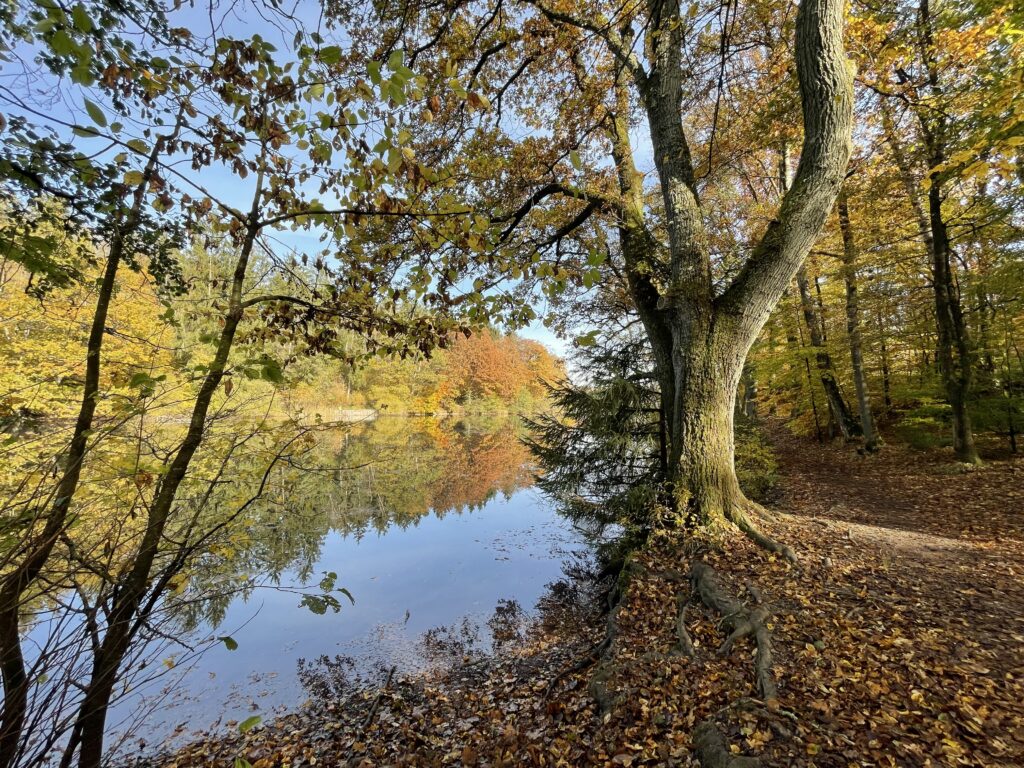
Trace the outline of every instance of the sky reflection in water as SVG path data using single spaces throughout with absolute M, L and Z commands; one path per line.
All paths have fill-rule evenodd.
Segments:
M 548 583 L 559 579 L 568 553 L 583 548 L 579 539 L 532 484 L 527 454 L 510 424 L 486 428 L 462 423 L 383 419 L 374 424 L 362 425 L 340 440 L 335 467 L 362 463 L 369 454 L 378 459 L 371 467 L 324 476 L 331 489 L 329 503 L 303 521 L 320 544 L 284 569 L 278 584 L 289 587 L 318 582 L 324 572 L 337 572 L 337 584 L 351 591 L 355 604 L 340 596 L 341 610 L 318 615 L 299 604 L 299 594 L 262 587 L 220 606 L 224 618 L 216 625 L 204 621 L 195 637 L 230 635 L 238 644 L 236 651 L 219 642 L 145 689 L 118 702 L 109 717 L 112 747 L 128 720 L 144 720 L 122 747 L 123 753 L 138 752 L 140 739 L 152 747 L 177 731 L 178 740 L 218 722 L 241 721 L 255 714 L 268 718 L 278 709 L 300 705 L 308 697 L 297 676 L 297 660 L 349 655 L 365 666 L 380 664 L 410 671 L 426 665 L 418 644 L 425 630 L 471 619 L 486 633 L 486 622 L 501 599 L 514 599 L 529 611 Z

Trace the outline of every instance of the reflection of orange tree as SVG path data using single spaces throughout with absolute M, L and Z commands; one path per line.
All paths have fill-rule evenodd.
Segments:
M 432 512 L 440 516 L 447 512 L 478 508 L 498 493 L 510 494 L 533 483 L 527 464 L 529 455 L 512 424 L 507 423 L 488 430 L 434 421 L 384 418 L 354 430 L 339 454 L 339 465 L 353 468 L 343 472 L 338 486 L 333 525 L 342 531 L 383 530 L 391 525 L 408 526 Z
M 444 450 L 444 469 L 431 491 L 431 507 L 439 514 L 445 511 L 479 507 L 499 492 L 510 495 L 518 489 L 532 485 L 532 475 L 527 464 L 529 456 L 527 448 L 519 439 L 510 424 L 495 432 L 471 434 L 449 442 L 449 447 Z

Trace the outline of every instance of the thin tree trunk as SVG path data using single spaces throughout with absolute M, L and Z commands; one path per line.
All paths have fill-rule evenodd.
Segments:
M 808 393 L 815 425 L 815 437 L 818 442 L 825 442 L 815 393 L 814 380 L 809 359 L 805 353 L 806 345 L 804 338 L 803 331 L 798 317 L 796 321 L 797 336 L 790 335 L 787 339 L 789 343 L 797 345 L 799 355 L 803 362 L 808 389 Z
M 968 337 L 951 263 L 952 254 L 942 207 L 942 179 L 939 170 L 929 170 L 929 185 L 926 198 L 927 208 L 922 204 L 909 162 L 904 153 L 890 111 L 883 101 L 883 127 L 909 201 L 915 214 L 931 265 L 937 332 L 937 362 L 948 402 L 952 411 L 954 453 L 959 460 L 970 463 L 978 463 L 979 459 L 974 442 L 968 406 L 972 381 L 972 370 Z M 929 169 L 937 169 L 945 160 L 945 135 L 947 128 L 945 118 L 924 107 L 918 107 L 917 114 Z M 932 94 L 941 100 L 942 94 L 934 61 L 929 1 L 921 0 L 919 7 L 919 46 Z
M 744 364 L 741 380 L 742 387 L 739 402 L 740 411 L 747 419 L 753 419 L 757 417 L 757 404 L 758 390 L 756 376 L 751 366 L 748 362 Z
M 107 320 L 126 241 L 138 226 L 148 186 L 156 169 L 158 157 L 168 142 L 172 142 L 177 134 L 177 126 L 169 137 L 163 137 L 154 143 L 140 182 L 135 188 L 131 206 L 120 226 L 114 230 L 99 287 L 86 347 L 86 367 L 81 404 L 67 451 L 63 456 L 64 470 L 54 492 L 52 504 L 46 513 L 43 529 L 38 536 L 29 535 L 29 539 L 11 559 L 17 565 L 0 581 L 0 673 L 3 679 L 4 701 L 0 730 L 0 768 L 10 768 L 18 754 L 27 708 L 29 682 L 26 673 L 20 635 L 20 612 L 23 596 L 41 574 L 65 526 L 79 484 L 99 396 L 102 361 L 101 355 Z
M 979 458 L 974 441 L 968 405 L 973 377 L 968 335 L 962 312 L 960 298 L 953 276 L 948 235 L 941 209 L 940 181 L 934 173 L 928 195 L 929 209 L 934 248 L 932 265 L 938 335 L 938 363 L 953 415 L 954 452 L 959 460 L 969 463 L 979 463 Z M 942 161 L 942 154 L 934 154 L 933 167 Z
M 258 217 L 263 175 L 258 175 L 252 208 L 246 222 L 246 232 L 234 270 L 230 297 L 215 355 L 196 397 L 187 433 L 161 481 L 149 511 L 147 525 L 131 568 L 117 590 L 104 638 L 94 656 L 92 674 L 61 766 L 69 766 L 77 746 L 79 768 L 99 768 L 102 760 L 106 718 L 110 700 L 121 664 L 139 627 L 139 610 L 150 586 L 154 561 L 159 553 L 160 544 L 174 508 L 177 492 L 205 436 L 207 415 L 214 394 L 223 380 L 238 326 L 244 313 L 243 290 L 249 261 L 259 227 Z
M 847 331 L 850 348 L 852 371 L 860 416 L 865 449 L 871 453 L 878 449 L 879 440 L 874 423 L 864 370 L 860 326 L 857 279 L 857 265 L 858 251 L 850 219 L 847 195 L 845 189 L 840 194 L 838 201 L 838 213 L 843 245 L 843 259 L 846 300 Z
M 887 412 L 892 408 L 891 389 L 891 378 L 888 351 L 885 328 L 882 319 L 881 309 L 876 314 L 876 322 L 879 334 L 882 378 L 883 384 L 883 400 L 885 408 Z
M 800 293 L 802 313 L 809 335 L 811 348 L 814 352 L 818 373 L 834 421 L 845 439 L 850 439 L 857 434 L 858 429 L 849 407 L 841 393 L 830 354 L 827 349 L 824 333 L 824 327 L 821 316 L 815 305 L 810 292 L 810 285 L 806 270 L 803 266 L 797 273 L 797 282 Z

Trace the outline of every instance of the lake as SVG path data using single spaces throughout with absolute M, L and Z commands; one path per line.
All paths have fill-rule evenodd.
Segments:
M 479 627 L 481 649 L 489 648 L 488 621 L 501 601 L 513 600 L 529 612 L 548 584 L 563 578 L 563 563 L 586 545 L 535 487 L 529 455 L 514 424 L 391 418 L 355 425 L 326 435 L 320 464 L 306 472 L 306 486 L 271 488 L 258 523 L 249 526 L 249 540 L 232 568 L 194 579 L 200 595 L 173 619 L 190 647 L 155 639 L 134 659 L 134 678 L 147 677 L 141 666 L 160 673 L 119 698 L 109 715 L 109 746 L 125 757 L 205 730 L 237 727 L 235 723 L 257 715 L 267 720 L 280 710 L 300 706 L 310 695 L 300 680 L 300 660 L 313 667 L 321 657 L 349 656 L 355 669 L 395 668 L 400 672 L 422 670 L 431 662 L 421 640 L 426 631 L 443 626 Z

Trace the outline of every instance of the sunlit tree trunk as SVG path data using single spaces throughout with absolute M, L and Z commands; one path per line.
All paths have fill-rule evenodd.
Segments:
M 795 50 L 805 135 L 799 165 L 778 211 L 733 282 L 720 294 L 714 289 L 707 233 L 682 115 L 683 80 L 690 77 L 682 59 L 684 29 L 678 0 L 648 2 L 642 60 L 635 52 L 632 28 L 597 30 L 617 60 L 616 108 L 608 131 L 620 194 L 606 205 L 616 208 L 620 243 L 630 292 L 650 344 L 660 386 L 668 450 L 666 481 L 679 511 L 692 527 L 713 528 L 730 520 L 764 545 L 793 554 L 756 533 L 746 513 L 757 508 L 740 491 L 734 468 L 733 422 L 736 392 L 747 353 L 820 232 L 842 182 L 850 152 L 852 100 L 850 75 L 842 42 L 844 5 L 838 0 L 803 0 L 797 13 Z M 646 221 L 643 180 L 634 164 L 629 141 L 630 90 L 634 88 L 647 121 L 665 217 L 665 243 L 654 236 Z M 590 30 L 593 23 L 537 1 L 549 19 Z
M 850 81 L 842 45 L 842 4 L 833 0 L 804 0 L 798 12 L 795 50 L 802 103 L 805 135 L 797 172 L 776 216 L 734 282 L 717 298 L 710 288 L 709 260 L 702 230 L 689 231 L 690 210 L 700 205 L 693 191 L 692 173 L 680 174 L 673 166 L 673 147 L 663 136 L 675 136 L 679 109 L 667 116 L 657 107 L 666 101 L 659 97 L 648 110 L 656 162 L 669 215 L 678 217 L 682 236 L 675 236 L 670 225 L 673 282 L 665 299 L 670 311 L 676 384 L 672 455 L 679 456 L 679 476 L 694 521 L 707 526 L 724 517 L 750 531 L 744 512 L 751 506 L 740 492 L 735 474 L 732 413 L 736 389 L 748 351 L 817 237 L 839 189 L 849 156 L 851 113 Z M 673 33 L 662 34 L 672 51 L 679 51 Z M 680 193 L 681 181 L 691 194 Z
M 801 306 L 803 318 L 808 331 L 811 347 L 814 353 L 817 370 L 828 404 L 832 419 L 845 439 L 850 439 L 859 431 L 848 405 L 842 394 L 825 338 L 823 319 L 811 296 L 809 281 L 805 267 L 801 267 L 796 277 L 801 299 Z

